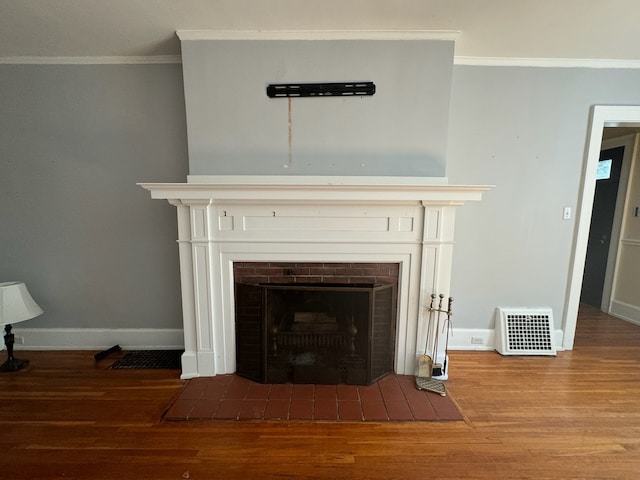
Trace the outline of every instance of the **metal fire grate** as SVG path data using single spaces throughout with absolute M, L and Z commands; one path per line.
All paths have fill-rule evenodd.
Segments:
M 511 309 L 498 308 L 498 316 L 496 320 L 495 339 L 495 347 L 498 352 L 504 355 L 556 355 L 556 348 L 554 338 L 552 309 L 533 309 L 529 308 Z
M 140 351 L 130 351 L 123 357 L 110 366 L 109 369 L 181 369 L 181 356 L 184 350 L 142 350 Z

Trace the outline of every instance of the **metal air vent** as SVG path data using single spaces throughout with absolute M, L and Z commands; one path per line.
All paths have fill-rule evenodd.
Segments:
M 552 310 L 548 309 L 518 308 L 516 309 L 498 308 L 498 314 L 496 319 L 495 338 L 495 349 L 503 355 L 556 355 L 556 349 L 554 336 Z

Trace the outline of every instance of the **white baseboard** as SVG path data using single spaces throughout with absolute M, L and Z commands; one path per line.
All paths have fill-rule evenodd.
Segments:
M 13 329 L 15 336 L 15 350 L 103 350 L 118 344 L 121 348 L 130 350 L 137 349 L 143 350 L 148 349 L 184 349 L 184 338 L 182 329 L 94 329 L 44 328 L 22 328 L 18 326 Z
M 449 350 L 474 351 L 491 351 L 495 350 L 495 340 L 494 329 L 453 329 L 453 333 L 449 336 Z M 556 350 L 562 351 L 563 330 L 555 330 Z
M 79 329 L 19 328 L 15 327 L 13 331 L 16 339 L 15 350 L 103 350 L 118 344 L 122 349 L 184 349 L 184 338 L 182 329 Z M 495 350 L 493 329 L 454 329 L 449 338 L 449 350 L 484 351 L 491 351 Z M 556 335 L 558 350 L 561 350 L 563 332 L 557 329 Z M 636 320 L 629 318 L 623 319 L 640 324 L 640 314 Z
M 613 300 L 611 303 L 611 307 L 609 313 L 614 316 L 634 324 L 640 325 L 640 307 L 638 306 L 629 304 L 624 302 Z
M 466 329 L 454 328 L 449 337 L 449 350 L 470 350 L 487 351 L 494 350 L 494 329 Z

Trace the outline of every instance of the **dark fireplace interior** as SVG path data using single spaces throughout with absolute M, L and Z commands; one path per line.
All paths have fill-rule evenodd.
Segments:
M 273 383 L 338 384 L 367 385 L 392 372 L 395 352 L 397 264 L 244 264 L 234 265 L 236 312 L 236 369 L 238 374 L 259 382 Z

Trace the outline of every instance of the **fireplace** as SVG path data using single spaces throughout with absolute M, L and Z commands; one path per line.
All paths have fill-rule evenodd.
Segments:
M 338 384 L 367 385 L 392 372 L 395 349 L 396 294 L 399 265 L 382 263 L 341 263 L 335 264 L 313 263 L 258 263 L 236 262 L 234 266 L 235 292 L 236 370 L 238 374 L 259 382 L 274 383 Z
M 237 281 L 233 265 L 277 262 L 326 265 L 397 264 L 397 282 L 392 361 L 393 372 L 401 374 L 414 374 L 417 356 L 423 353 L 428 327 L 428 306 L 431 293 L 449 294 L 456 208 L 466 201 L 480 200 L 486 186 L 447 185 L 445 178 L 248 176 L 189 176 L 187 183 L 167 184 L 141 184 L 156 199 L 165 199 L 177 208 L 185 352 L 182 358 L 182 378 L 233 373 L 237 371 L 235 289 Z M 379 284 L 377 280 L 362 280 L 358 283 Z M 314 285 L 318 279 L 299 280 Z M 438 353 L 444 355 L 444 347 Z

